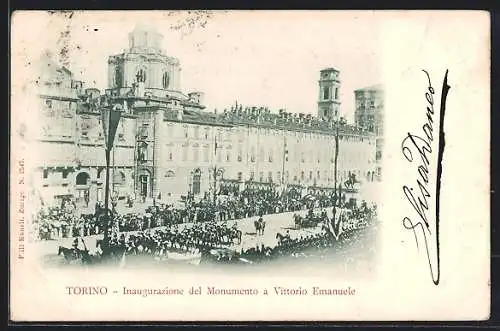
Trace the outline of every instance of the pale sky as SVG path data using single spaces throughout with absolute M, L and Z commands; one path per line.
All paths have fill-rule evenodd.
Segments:
M 381 66 L 378 58 L 381 49 L 379 35 L 380 18 L 370 11 L 263 11 L 167 12 L 160 11 L 140 12 L 75 12 L 71 18 L 62 14 L 52 15 L 39 12 L 29 19 L 31 30 L 26 49 L 29 56 L 47 48 L 57 55 L 63 47 L 67 45 L 67 67 L 75 73 L 75 78 L 85 81 L 87 87 L 107 88 L 107 59 L 109 55 L 122 53 L 128 46 L 128 33 L 138 24 L 148 24 L 164 35 L 163 47 L 168 55 L 178 58 L 181 64 L 181 87 L 184 94 L 196 90 L 205 92 L 205 103 L 208 110 L 229 108 L 236 100 L 244 105 L 267 106 L 273 109 L 285 108 L 291 112 L 316 114 L 317 107 L 319 71 L 326 67 L 334 67 L 340 70 L 340 79 L 342 83 L 340 90 L 341 112 L 349 121 L 353 121 L 355 89 L 381 83 Z M 67 35 L 61 34 L 67 30 Z

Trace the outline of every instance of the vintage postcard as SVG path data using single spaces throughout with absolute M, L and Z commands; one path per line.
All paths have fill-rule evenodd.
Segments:
M 12 16 L 11 79 L 10 230 L 10 318 L 14 321 L 393 321 L 480 320 L 490 318 L 490 174 L 490 18 L 487 12 L 467 11 L 17 11 Z

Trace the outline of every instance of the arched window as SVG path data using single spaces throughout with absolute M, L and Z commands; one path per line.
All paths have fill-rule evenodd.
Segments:
M 122 75 L 122 71 L 120 67 L 118 65 L 115 70 L 115 86 L 119 88 L 120 86 L 121 88 L 123 84 Z
M 328 100 L 330 97 L 330 87 L 324 87 L 323 92 L 323 98 L 324 100 Z
M 146 80 L 146 71 L 142 68 L 137 71 L 136 78 L 137 82 L 145 82 Z
M 143 142 L 141 144 L 140 142 L 138 153 L 138 159 L 140 162 L 144 162 L 147 161 L 148 157 L 148 147 L 147 143 Z
M 76 185 L 88 185 L 88 182 L 90 178 L 89 174 L 85 172 L 80 172 L 76 177 Z
M 116 172 L 113 177 L 113 183 L 119 185 L 124 185 L 125 183 L 125 174 L 123 172 L 119 171 L 120 172 Z
M 168 72 L 164 72 L 163 74 L 162 81 L 162 85 L 164 89 L 167 89 L 169 86 L 170 78 Z

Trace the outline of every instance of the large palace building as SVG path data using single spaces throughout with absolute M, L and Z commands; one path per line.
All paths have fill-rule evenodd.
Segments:
M 110 56 L 108 60 L 109 88 L 102 93 L 96 89 L 83 89 L 83 82 L 75 81 L 71 72 L 44 56 L 42 73 L 35 82 L 39 85 L 40 129 L 36 136 L 38 168 L 32 174 L 33 187 L 39 188 L 37 194 L 43 201 L 51 203 L 61 197 L 73 196 L 82 207 L 104 200 L 105 166 L 104 138 L 100 114 L 105 107 L 119 107 L 122 112 L 111 156 L 110 186 L 113 196 L 120 199 L 128 197 L 147 198 L 162 196 L 180 197 L 189 193 L 199 197 L 215 190 L 219 193 L 223 184 L 241 187 L 248 185 L 268 186 L 272 185 L 333 188 L 334 177 L 335 135 L 339 134 L 338 181 L 344 181 L 353 173 L 361 181 L 373 181 L 376 176 L 376 145 L 375 134 L 356 126 L 346 124 L 339 116 L 340 72 L 332 68 L 320 71 L 317 116 L 289 113 L 282 109 L 275 111 L 262 107 L 235 105 L 221 112 L 204 111 L 202 92 L 182 93 L 179 60 L 165 54 L 161 47 L 163 36 L 150 29 L 138 27 L 129 36 L 129 48 L 121 54 Z

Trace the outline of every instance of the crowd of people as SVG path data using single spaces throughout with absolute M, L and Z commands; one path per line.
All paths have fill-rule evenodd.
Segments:
M 285 192 L 281 192 L 274 187 L 257 188 L 249 186 L 241 192 L 233 192 L 220 199 L 215 203 L 209 196 L 196 202 L 189 198 L 184 207 L 169 205 L 165 203 L 154 203 L 143 212 L 134 212 L 119 214 L 113 206 L 112 215 L 114 222 L 120 232 L 141 231 L 148 229 L 184 223 L 202 223 L 214 221 L 227 221 L 263 215 L 304 210 L 313 207 L 322 208 L 332 206 L 336 201 L 336 196 L 331 192 L 318 190 L 302 198 L 300 193 L 293 188 Z M 44 209 L 39 212 L 36 219 L 40 239 L 44 240 L 80 236 L 96 235 L 104 233 L 104 225 L 101 217 L 103 208 L 101 204 L 96 204 L 95 212 L 90 214 L 78 214 L 73 202 L 69 200 L 63 200 L 62 204 Z M 345 196 L 342 196 L 342 204 L 345 204 Z
M 123 256 L 132 255 L 143 255 L 158 258 L 168 258 L 168 254 L 177 253 L 188 255 L 198 255 L 201 261 L 202 256 L 206 259 L 224 263 L 231 263 L 244 261 L 246 263 L 258 263 L 272 260 L 282 257 L 295 257 L 306 256 L 313 251 L 334 249 L 358 238 L 362 234 L 364 229 L 371 226 L 376 218 L 376 207 L 363 204 L 358 208 L 342 215 L 341 220 L 330 219 L 324 211 L 320 213 L 322 226 L 321 232 L 314 234 L 304 234 L 302 231 L 299 237 L 292 238 L 288 229 L 285 234 L 276 233 L 276 246 L 260 244 L 244 249 L 241 245 L 243 232 L 237 227 L 237 223 L 208 221 L 209 222 L 186 224 L 182 226 L 178 224 L 170 224 L 163 228 L 150 229 L 133 233 L 114 234 L 108 244 L 97 241 L 101 256 L 115 256 L 119 261 Z M 330 222 L 341 222 L 339 230 L 335 230 Z M 79 251 L 77 247 L 79 240 L 75 240 L 74 252 L 89 253 Z M 314 213 L 311 208 L 306 217 L 313 217 Z M 79 254 L 75 254 L 75 258 L 79 258 Z

